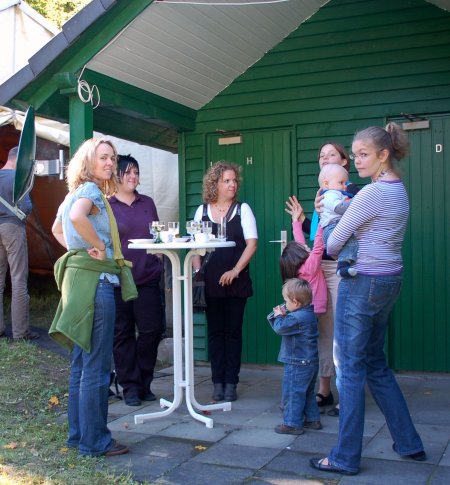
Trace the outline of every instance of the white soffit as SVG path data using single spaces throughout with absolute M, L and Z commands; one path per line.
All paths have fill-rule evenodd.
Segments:
M 439 7 L 444 10 L 449 11 L 450 11 L 450 0 L 427 0 L 428 2 L 433 4 Z
M 200 109 L 239 76 L 319 9 L 329 0 L 289 0 L 289 1 L 267 4 L 214 6 L 210 5 L 178 4 L 154 2 L 148 7 L 105 48 L 86 65 L 90 69 L 194 109 Z

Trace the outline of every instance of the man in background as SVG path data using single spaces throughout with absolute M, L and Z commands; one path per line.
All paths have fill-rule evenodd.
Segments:
M 6 337 L 6 332 L 3 308 L 3 300 L 6 276 L 9 265 L 12 291 L 11 300 L 11 312 L 12 332 L 14 340 L 31 340 L 39 338 L 39 334 L 29 329 L 29 296 L 27 287 L 28 273 L 28 257 L 25 220 L 20 219 L 0 201 L 0 337 Z M 12 205 L 18 147 L 14 147 L 9 152 L 7 161 L 0 171 L 0 196 L 7 202 Z M 27 215 L 31 212 L 32 206 L 30 198 L 27 194 L 17 206 Z

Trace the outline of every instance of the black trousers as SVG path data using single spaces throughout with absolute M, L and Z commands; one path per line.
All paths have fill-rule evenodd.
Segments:
M 120 288 L 115 288 L 116 315 L 113 352 L 116 372 L 119 384 L 123 387 L 124 396 L 136 395 L 142 398 L 149 389 L 153 378 L 157 355 L 158 346 L 163 332 L 163 309 L 159 285 L 150 286 L 138 286 L 138 299 L 128 302 L 124 302 L 121 297 Z
M 212 378 L 213 383 L 226 383 L 237 384 L 239 381 L 239 375 L 241 363 L 243 317 L 247 298 L 207 298 L 207 304 L 206 313 L 208 328 L 208 344 L 209 356 L 211 364 Z

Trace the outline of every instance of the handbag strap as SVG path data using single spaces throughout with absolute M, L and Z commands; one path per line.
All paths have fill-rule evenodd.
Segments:
M 204 255 L 203 260 L 201 266 L 199 270 L 199 273 L 204 273 L 204 272 L 206 265 L 208 262 L 211 255 L 211 252 L 206 252 L 205 257 Z
M 236 206 L 238 206 L 238 213 L 240 216 L 240 205 L 241 205 L 238 201 L 234 201 L 230 206 L 225 216 L 226 221 L 227 221 L 228 223 L 231 218 L 231 216 Z

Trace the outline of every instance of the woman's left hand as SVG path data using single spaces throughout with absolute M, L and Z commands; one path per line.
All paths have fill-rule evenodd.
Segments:
M 323 206 L 322 200 L 324 199 L 324 195 L 321 195 L 321 189 L 319 189 L 316 194 L 315 200 L 314 202 L 315 210 L 319 215 L 322 210 L 322 206 Z
M 105 250 L 101 251 L 98 248 L 94 247 L 92 248 L 87 250 L 87 252 L 92 258 L 100 260 L 105 260 L 106 258 L 106 252 Z
M 231 285 L 234 279 L 238 277 L 238 273 L 233 267 L 233 269 L 224 273 L 221 277 L 219 281 L 220 286 L 224 286 Z

